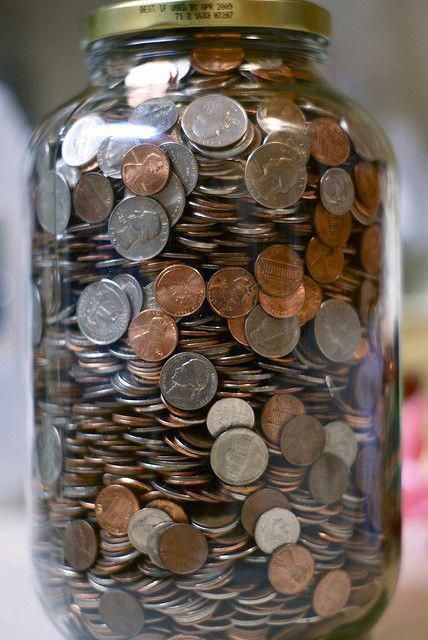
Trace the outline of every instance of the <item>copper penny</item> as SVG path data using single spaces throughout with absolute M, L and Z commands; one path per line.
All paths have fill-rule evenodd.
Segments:
M 282 297 L 288 295 L 297 289 L 301 284 L 303 277 L 303 265 L 302 261 L 296 252 L 284 245 L 271 245 L 259 254 L 256 262 L 255 271 L 256 278 L 260 286 L 264 292 L 272 296 Z
M 245 323 L 246 317 L 242 315 L 241 317 L 228 319 L 228 327 L 230 332 L 237 342 L 244 346 L 249 347 L 249 343 L 245 333 Z
M 337 615 L 344 607 L 349 599 L 351 588 L 351 582 L 347 573 L 342 570 L 334 570 L 328 572 L 318 583 L 315 589 L 313 597 L 313 606 L 314 610 L 320 617 L 327 618 Z
M 63 540 L 64 551 L 64 555 L 69 564 L 78 571 L 85 571 L 94 565 L 98 554 L 98 546 L 96 534 L 93 527 L 89 522 L 82 520 L 75 520 L 66 527 Z
M 298 319 L 301 326 L 302 326 L 314 318 L 317 314 L 322 303 L 323 297 L 322 290 L 318 283 L 308 276 L 303 276 L 303 284 L 305 288 L 305 297 L 304 304 L 298 315 Z
M 236 267 L 226 267 L 216 272 L 209 281 L 207 289 L 207 294 L 208 300 L 211 306 L 216 313 L 225 318 L 234 318 L 248 315 L 257 304 L 258 300 L 258 287 L 253 275 L 244 269 Z
M 184 317 L 192 314 L 199 310 L 205 300 L 206 292 L 205 281 L 199 272 L 194 268 L 187 265 L 172 265 L 161 272 L 156 280 L 155 287 L 155 297 L 160 307 L 166 312 L 172 316 L 177 317 Z
M 244 58 L 244 52 L 242 48 L 238 47 L 198 47 L 192 50 L 192 62 L 197 70 L 213 74 L 225 73 L 233 70 L 239 67 Z
M 305 297 L 305 289 L 302 283 L 297 289 L 287 296 L 283 297 L 278 297 L 270 296 L 262 291 L 259 292 L 259 301 L 262 308 L 271 316 L 277 318 L 287 318 L 297 315 L 304 305 Z
M 379 207 L 381 196 L 378 170 L 375 164 L 365 161 L 361 161 L 355 165 L 354 174 L 355 185 L 357 196 L 364 206 L 370 209 L 376 209 Z
M 256 524 L 260 516 L 267 511 L 275 507 L 278 507 L 286 509 L 289 507 L 289 502 L 285 495 L 279 491 L 271 488 L 265 488 L 254 492 L 246 499 L 242 507 L 241 518 L 242 524 L 247 532 L 254 537 L 254 534 Z
M 113 535 L 123 535 L 127 534 L 129 522 L 131 518 L 139 509 L 139 504 L 137 499 L 131 491 L 125 487 L 120 485 L 109 485 L 102 490 L 97 496 L 95 506 L 95 513 L 97 521 L 101 528 Z
M 165 529 L 160 536 L 158 551 L 160 559 L 165 568 L 174 573 L 181 575 L 190 574 L 200 569 L 206 562 L 208 555 L 208 545 L 206 537 L 195 527 L 189 524 L 174 524 Z
M 98 223 L 104 220 L 108 217 L 112 210 L 114 202 L 114 196 L 113 189 L 108 179 L 102 175 L 97 173 L 88 173 L 81 178 L 74 189 L 73 198 L 74 209 L 79 218 L 88 223 Z
M 342 273 L 344 266 L 344 255 L 342 249 L 329 247 L 323 244 L 316 238 L 312 238 L 309 243 L 306 254 L 306 261 L 308 269 L 312 277 L 319 283 L 326 284 L 334 282 Z
M 133 319 L 129 329 L 129 339 L 132 350 L 141 358 L 148 362 L 159 362 L 165 359 L 171 355 L 177 346 L 179 334 L 177 326 L 174 320 L 164 312 L 159 310 L 144 310 Z
M 359 298 L 359 312 L 362 322 L 367 326 L 374 307 L 377 301 L 379 296 L 377 287 L 371 280 L 365 279 L 360 287 Z
M 350 155 L 351 148 L 350 141 L 347 135 L 340 125 L 333 120 L 328 118 L 319 118 L 312 121 L 308 127 L 307 134 L 310 142 L 311 152 L 312 156 L 320 163 L 329 166 L 337 166 L 345 163 Z
M 360 253 L 361 263 L 364 269 L 367 273 L 375 275 L 380 272 L 382 265 L 382 239 L 379 226 L 373 225 L 365 230 L 362 237 Z
M 169 177 L 170 171 L 169 161 L 167 156 L 164 151 L 154 144 L 146 143 L 133 148 L 125 155 L 122 165 L 122 174 L 123 180 L 127 188 L 135 194 L 143 196 L 149 196 L 158 193 L 165 187 Z
M 263 432 L 268 439 L 275 444 L 279 444 L 283 427 L 294 417 L 305 414 L 305 408 L 302 402 L 296 397 L 287 393 L 281 393 L 273 396 L 264 406 L 261 417 L 261 424 Z
M 348 212 L 343 215 L 339 216 L 332 214 L 320 203 L 316 207 L 314 218 L 314 225 L 317 234 L 322 243 L 332 248 L 343 247 L 347 242 L 350 236 L 352 228 L 352 215 Z
M 292 464 L 298 466 L 307 466 L 313 464 L 323 452 L 326 442 L 326 433 L 323 426 L 316 418 L 306 415 L 301 415 L 293 418 L 284 426 L 281 435 L 281 450 L 285 459 Z
M 158 499 L 151 502 L 146 505 L 147 508 L 155 508 L 163 511 L 172 518 L 173 521 L 177 523 L 188 523 L 189 520 L 187 515 L 183 508 L 179 505 L 177 503 L 162 499 Z
M 300 545 L 285 545 L 274 552 L 269 562 L 268 571 L 269 580 L 274 589 L 278 592 L 285 595 L 292 595 L 300 593 L 306 589 L 312 581 L 315 570 L 315 561 L 311 553 L 304 547 Z

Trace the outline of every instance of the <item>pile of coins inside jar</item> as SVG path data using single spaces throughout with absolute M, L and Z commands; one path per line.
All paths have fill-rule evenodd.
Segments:
M 44 139 L 35 170 L 34 318 L 36 407 L 35 462 L 36 471 L 35 554 L 50 609 L 64 612 L 58 624 L 83 638 L 136 638 L 140 640 L 251 640 L 317 638 L 371 606 L 377 595 L 382 559 L 381 453 L 384 425 L 382 397 L 383 373 L 379 274 L 382 260 L 382 164 L 364 131 L 340 120 L 324 101 L 302 97 L 308 72 L 276 59 L 248 60 L 241 49 L 200 47 L 187 60 L 179 59 L 169 93 L 136 101 L 127 86 L 105 104 L 95 101 L 71 114 L 58 139 Z M 163 63 L 175 68 L 174 58 Z

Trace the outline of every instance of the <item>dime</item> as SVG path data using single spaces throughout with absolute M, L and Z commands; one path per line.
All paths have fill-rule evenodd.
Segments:
M 142 608 L 135 597 L 129 593 L 118 589 L 109 589 L 102 594 L 100 599 L 99 612 L 101 619 L 113 633 L 118 634 L 127 638 L 135 635 L 142 630 L 144 623 L 144 613 Z
M 164 98 L 154 98 L 145 101 L 135 108 L 130 117 L 130 122 L 135 125 L 139 125 L 141 129 L 142 137 L 147 139 L 155 137 L 170 130 L 175 124 L 178 118 L 178 110 L 175 104 L 170 99 Z
M 168 241 L 170 228 L 168 216 L 161 205 L 153 199 L 140 196 L 128 198 L 117 205 L 110 216 L 108 230 L 112 245 L 120 255 L 130 260 L 147 260 L 161 253 Z
M 95 508 L 95 516 L 101 528 L 113 535 L 123 535 L 127 533 L 129 523 L 133 515 L 138 511 L 139 507 L 138 500 L 130 490 L 123 486 L 119 485 L 110 485 L 101 490 L 96 499 Z
M 314 591 L 312 604 L 315 611 L 320 617 L 327 618 L 337 615 L 345 606 L 349 598 L 351 590 L 351 581 L 347 573 L 342 570 L 333 570 L 324 575 L 318 583 Z
M 108 217 L 112 210 L 114 202 L 114 195 L 112 187 L 108 179 L 102 175 L 97 173 L 89 173 L 82 176 L 75 188 L 73 195 L 73 203 L 76 214 L 84 221 L 91 224 L 95 224 L 101 222 Z
M 350 236 L 352 228 L 352 215 L 348 212 L 343 215 L 339 216 L 332 214 L 319 203 L 316 208 L 314 219 L 314 225 L 317 234 L 322 243 L 332 248 L 343 247 L 347 242 Z
M 121 138 L 109 137 L 103 140 L 98 150 L 97 157 L 99 166 L 104 176 L 115 179 L 121 179 L 122 175 L 121 173 L 123 160 L 129 150 L 139 145 L 140 141 L 136 138 Z
M 250 484 L 259 479 L 265 471 L 268 463 L 268 450 L 262 438 L 254 432 L 245 428 L 233 428 L 222 433 L 218 436 L 211 449 L 210 459 L 212 468 L 217 477 L 227 484 L 238 486 Z
M 152 529 L 159 524 L 164 523 L 173 524 L 173 518 L 163 510 L 147 506 L 147 507 L 136 512 L 131 518 L 128 525 L 128 535 L 130 540 L 134 547 L 143 553 L 148 554 L 148 547 L 147 547 L 149 535 Z
M 315 572 L 315 560 L 311 553 L 304 547 L 300 545 L 286 545 L 276 550 L 273 554 L 269 562 L 268 571 L 269 580 L 274 589 L 278 592 L 285 595 L 294 595 L 302 592 L 308 587 L 312 580 Z
M 359 161 L 354 168 L 354 177 L 357 196 L 364 206 L 370 209 L 377 209 L 380 203 L 381 195 L 378 169 L 375 164 L 364 161 Z
M 116 282 L 104 279 L 90 285 L 81 293 L 77 306 L 77 322 L 82 333 L 94 344 L 107 345 L 119 340 L 128 328 L 131 312 L 130 304 L 126 295 Z
M 127 296 L 131 307 L 131 316 L 134 317 L 140 312 L 142 307 L 144 298 L 142 289 L 137 279 L 128 273 L 123 273 L 115 277 L 113 281 L 120 286 Z
M 168 181 L 165 187 L 160 192 L 153 196 L 156 201 L 160 203 L 168 215 L 171 226 L 175 225 L 181 217 L 185 208 L 186 200 L 185 194 L 183 186 L 178 178 L 175 174 L 171 173 Z
M 329 166 L 337 166 L 345 163 L 348 159 L 351 150 L 349 138 L 343 129 L 335 121 L 328 118 L 319 118 L 312 121 L 308 127 L 307 133 L 310 143 L 312 156 L 320 163 Z
M 302 281 L 305 288 L 305 298 L 303 306 L 299 313 L 297 315 L 300 325 L 302 326 L 314 318 L 318 312 L 323 300 L 323 296 L 322 291 L 318 283 L 308 276 L 304 276 Z
M 250 535 L 254 536 L 256 524 L 261 515 L 272 508 L 277 507 L 284 509 L 288 508 L 289 504 L 286 496 L 276 489 L 270 488 L 265 488 L 254 492 L 246 499 L 242 507 L 241 518 L 242 524 L 245 529 Z
M 84 520 L 76 520 L 67 525 L 65 530 L 63 539 L 64 551 L 64 555 L 67 561 L 72 567 L 78 571 L 85 571 L 92 567 L 96 560 L 98 553 L 98 544 L 96 535 L 94 529 L 90 523 Z
M 235 267 L 226 267 L 216 272 L 209 281 L 207 289 L 207 294 L 208 300 L 213 310 L 221 316 L 227 318 L 233 318 L 247 315 L 255 306 L 258 300 L 258 289 L 256 281 L 252 275 L 244 269 Z
M 349 468 L 352 466 L 356 458 L 358 450 L 358 443 L 355 435 L 353 431 L 347 423 L 342 421 L 333 421 L 324 426 L 326 438 L 325 452 L 334 454 L 343 460 Z
M 301 415 L 293 418 L 284 426 L 281 435 L 281 450 L 285 459 L 292 464 L 299 466 L 307 466 L 313 464 L 323 452 L 326 442 L 326 434 L 322 425 L 316 418 L 306 415 Z
M 334 362 L 347 362 L 351 358 L 359 343 L 362 331 L 360 322 L 357 314 L 351 305 L 343 301 L 331 299 L 326 301 L 322 304 L 314 322 L 314 333 L 316 342 L 319 348 L 326 358 Z
M 311 276 L 318 282 L 324 284 L 328 284 L 333 282 L 338 279 L 342 272 L 345 264 L 344 255 L 342 248 L 332 248 L 323 244 L 316 238 L 312 238 L 307 246 L 306 255 L 306 263 Z
M 37 429 L 35 437 L 35 467 L 40 480 L 45 486 L 51 486 L 55 484 L 61 473 L 63 456 L 61 438 L 57 428 L 51 425 L 46 425 Z
M 106 124 L 102 118 L 94 114 L 91 114 L 80 118 L 75 122 L 71 126 L 66 133 L 62 145 L 62 157 L 65 163 L 73 167 L 82 167 L 91 163 L 96 157 L 101 143 L 106 137 L 105 133 L 107 129 Z
M 309 475 L 309 489 L 314 499 L 323 504 L 331 504 L 341 499 L 348 485 L 349 479 L 349 474 L 348 467 L 342 459 L 331 453 L 323 453 L 314 464 L 311 469 Z
M 360 253 L 362 266 L 367 273 L 375 275 L 379 273 L 382 267 L 382 261 L 383 247 L 380 229 L 378 225 L 373 225 L 364 231 L 362 238 Z
M 123 160 L 122 167 L 122 173 L 123 181 L 127 188 L 134 193 L 141 196 L 149 196 L 160 192 L 167 184 L 170 174 L 169 160 L 164 151 L 154 144 L 144 143 L 128 151 Z
M 52 171 L 43 175 L 38 184 L 36 192 L 35 207 L 38 221 L 43 230 L 52 235 L 59 235 L 64 232 L 69 222 L 71 211 L 71 199 L 69 187 L 65 179 L 61 174 Z
M 245 325 L 246 336 L 251 347 L 256 353 L 269 358 L 273 358 L 285 356 L 295 348 L 300 338 L 300 327 L 297 317 L 278 319 L 269 315 L 258 305 L 250 314 L 246 320 Z
M 144 310 L 134 318 L 129 328 L 129 339 L 132 350 L 141 358 L 148 362 L 159 362 L 170 356 L 177 346 L 179 337 L 177 325 L 172 318 L 162 311 L 154 310 Z
M 320 188 L 321 197 L 323 206 L 331 213 L 338 216 L 343 215 L 349 212 L 353 204 L 355 196 L 354 186 L 351 178 L 347 172 L 338 168 L 333 168 L 326 171 L 321 179 Z
M 240 47 L 225 47 L 197 47 L 192 50 L 191 55 L 193 65 L 197 67 L 198 71 L 206 72 L 210 74 L 219 74 L 232 71 L 240 66 L 244 58 L 244 50 Z
M 209 94 L 193 100 L 185 110 L 182 117 L 181 126 L 186 136 L 193 142 L 204 147 L 217 149 L 230 146 L 238 142 L 244 135 L 248 126 L 248 118 L 244 108 L 238 102 L 227 96 L 219 94 Z
M 290 129 L 305 130 L 305 119 L 302 112 L 292 101 L 287 98 L 282 96 L 265 98 L 258 106 L 256 115 L 258 123 L 265 133 L 276 132 Z
M 262 308 L 271 316 L 277 318 L 289 318 L 297 315 L 304 305 L 305 297 L 305 289 L 302 283 L 296 290 L 284 297 L 276 297 L 270 296 L 262 291 L 259 292 L 259 301 Z
M 160 559 L 165 568 L 173 573 L 181 575 L 185 575 L 193 573 L 199 570 L 205 563 L 208 557 L 208 545 L 207 540 L 204 534 L 191 524 L 180 524 L 173 524 L 165 529 L 160 535 L 158 551 Z
M 302 284 L 303 274 L 303 265 L 302 261 L 296 252 L 284 245 L 271 245 L 260 253 L 257 259 L 255 267 L 255 273 L 258 284 L 266 294 L 277 297 L 283 297 L 288 295 L 295 291 Z
M 157 302 L 164 311 L 174 317 L 183 317 L 191 315 L 199 310 L 205 300 L 206 290 L 205 282 L 199 271 L 187 265 L 172 265 L 161 272 L 156 280 L 155 287 L 155 294 Z
M 238 343 L 244 346 L 249 346 L 249 343 L 245 334 L 245 323 L 246 317 L 242 315 L 241 317 L 228 319 L 228 327 L 231 334 Z
M 189 410 L 197 410 L 209 404 L 217 392 L 218 380 L 216 369 L 208 359 L 201 354 L 189 352 L 176 354 L 169 359 L 162 368 L 160 382 L 161 391 L 166 401 L 178 409 Z
M 208 430 L 213 437 L 217 437 L 222 432 L 235 427 L 245 427 L 251 429 L 254 427 L 255 419 L 254 411 L 249 403 L 239 398 L 224 398 L 214 403 L 210 409 L 207 416 L 207 426 Z
M 274 507 L 261 515 L 256 524 L 255 529 L 255 538 L 257 545 L 264 553 L 271 554 L 280 547 L 286 544 L 292 544 L 296 543 L 300 535 L 300 525 L 298 519 L 290 510 L 278 507 Z
M 282 393 L 272 396 L 264 406 L 261 417 L 261 424 L 263 432 L 270 441 L 276 444 L 280 443 L 282 429 L 292 419 L 297 416 L 305 414 L 305 407 L 299 398 L 287 393 Z
M 173 170 L 183 185 L 186 193 L 188 195 L 193 191 L 196 186 L 198 179 L 198 164 L 192 152 L 183 145 L 181 144 L 170 142 L 160 144 L 161 148 L 165 151 L 170 161 Z

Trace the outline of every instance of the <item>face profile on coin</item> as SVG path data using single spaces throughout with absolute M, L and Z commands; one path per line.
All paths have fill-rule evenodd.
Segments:
M 300 525 L 298 519 L 290 510 L 278 507 L 274 507 L 261 515 L 256 524 L 254 533 L 256 542 L 259 548 L 265 553 L 270 554 L 283 545 L 296 543 L 300 535 Z
M 344 215 L 350 211 L 355 198 L 354 186 L 351 178 L 347 172 L 339 168 L 331 168 L 325 172 L 322 178 L 320 187 L 322 203 L 325 208 L 331 213 L 339 216 Z
M 129 340 L 132 349 L 139 357 L 148 362 L 159 362 L 170 356 L 177 346 L 178 340 L 178 329 L 176 323 L 172 318 L 162 311 L 154 310 L 144 310 L 133 319 L 129 328 Z
M 278 593 L 286 595 L 292 595 L 300 593 L 306 589 L 312 581 L 315 571 L 315 561 L 310 551 L 300 545 L 289 544 L 279 548 L 273 554 L 269 562 L 268 574 L 270 583 Z
M 170 173 L 169 161 L 164 151 L 159 147 L 153 144 L 145 143 L 129 150 L 125 156 L 122 163 L 122 174 L 123 180 L 127 188 L 137 195 L 142 196 L 150 196 L 159 193 L 166 185 L 168 181 Z
M 200 354 L 188 352 L 176 354 L 169 359 L 162 368 L 160 382 L 161 391 L 168 403 L 180 409 L 189 410 L 195 410 L 200 409 L 210 403 L 217 391 L 218 381 L 217 373 L 215 368 L 208 359 Z
M 338 300 L 331 299 L 326 301 L 322 304 L 314 322 L 314 330 L 316 343 L 325 357 L 334 362 L 345 362 L 349 360 L 356 349 L 361 338 L 361 325 L 357 313 L 348 303 Z
M 254 308 L 258 300 L 258 287 L 254 276 L 244 269 L 229 267 L 218 271 L 213 275 L 208 284 L 207 293 L 208 300 L 212 308 L 221 316 L 227 318 L 231 318 L 245 316 Z
M 217 477 L 227 484 L 242 486 L 254 482 L 262 476 L 266 469 L 268 462 L 268 449 L 260 436 L 249 429 L 243 428 L 233 428 L 223 432 L 217 438 L 212 447 L 210 457 L 212 469 Z
M 210 94 L 194 99 L 183 113 L 181 125 L 186 136 L 193 142 L 204 147 L 215 148 L 227 147 L 236 143 L 244 136 L 248 125 L 248 118 L 246 112 L 238 102 L 227 96 L 219 94 Z
M 163 310 L 167 313 L 174 317 L 183 317 L 191 315 L 199 310 L 205 300 L 206 290 L 205 282 L 199 271 L 185 264 L 169 266 L 161 272 L 156 280 L 155 287 L 155 293 L 156 299 Z
M 256 353 L 269 358 L 280 357 L 284 356 L 291 352 L 296 346 L 299 340 L 300 334 L 300 327 L 297 317 L 278 319 L 269 315 L 258 305 L 250 314 L 246 320 L 245 327 L 246 336 L 251 347 Z
M 82 333 L 94 344 L 105 345 L 118 341 L 128 328 L 131 312 L 129 300 L 118 284 L 110 280 L 104 279 L 88 286 L 80 295 L 77 306 L 77 322 Z
M 319 457 L 323 453 L 326 441 L 326 433 L 321 423 L 314 417 L 306 415 L 299 415 L 291 419 L 283 428 L 281 434 L 281 450 L 285 459 L 292 464 L 299 466 L 307 466 L 313 464 Z

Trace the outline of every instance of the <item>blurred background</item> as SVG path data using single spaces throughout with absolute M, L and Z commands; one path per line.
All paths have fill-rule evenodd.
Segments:
M 428 1 L 422 0 L 319 0 L 319 4 L 332 11 L 334 28 L 328 74 L 333 84 L 372 113 L 387 132 L 396 151 L 401 175 L 401 219 L 404 263 L 403 362 L 406 378 L 405 434 L 417 434 L 416 452 L 417 476 L 405 469 L 405 551 L 401 584 L 393 605 L 375 633 L 374 640 L 426 640 L 428 633 L 425 607 L 428 600 L 428 496 L 425 488 L 428 484 L 428 428 L 426 395 L 428 391 L 428 217 L 426 207 L 428 199 L 428 123 L 426 115 L 428 100 Z M 28 317 L 23 291 L 27 250 L 25 238 L 28 225 L 22 204 L 24 154 L 31 128 L 51 111 L 83 88 L 87 82 L 83 53 L 79 45 L 82 19 L 86 14 L 108 2 L 97 0 L 0 0 L 0 387 L 0 422 L 1 436 L 0 459 L 0 506 L 3 510 L 0 544 L 5 553 L 0 570 L 1 587 L 0 620 L 1 637 L 15 640 L 30 632 L 33 640 L 59 640 L 60 636 L 49 624 L 32 595 L 26 526 L 23 516 L 26 471 L 23 453 L 28 415 L 23 389 L 30 389 L 26 371 L 25 335 Z M 25 602 L 25 617 L 20 613 Z

